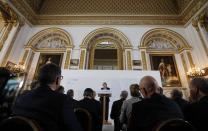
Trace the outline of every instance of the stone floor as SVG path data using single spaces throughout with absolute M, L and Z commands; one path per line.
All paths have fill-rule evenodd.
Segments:
M 113 125 L 105 125 L 104 124 L 103 129 L 102 131 L 113 131 L 114 127 L 113 129 Z

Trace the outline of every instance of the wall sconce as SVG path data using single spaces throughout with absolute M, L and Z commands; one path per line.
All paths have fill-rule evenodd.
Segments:
M 200 68 L 195 66 L 196 67 L 194 67 L 190 69 L 189 70 L 187 73 L 188 76 L 191 77 L 200 77 L 205 76 L 205 70 L 204 70 Z

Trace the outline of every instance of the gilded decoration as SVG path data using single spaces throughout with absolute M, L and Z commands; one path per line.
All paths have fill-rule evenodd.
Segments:
M 29 59 L 28 64 L 26 68 L 26 70 L 28 73 L 31 67 L 32 63 L 35 53 L 35 52 L 32 51 L 31 55 Z
M 185 72 L 188 72 L 188 68 L 187 65 L 184 54 L 182 53 L 180 54 L 183 66 Z M 189 80 L 189 77 L 186 75 L 187 80 Z
M 48 28 L 46 29 L 41 31 L 36 34 L 30 39 L 28 43 L 25 47 L 27 47 L 31 48 L 35 51 L 39 51 L 56 50 L 63 50 L 63 51 L 67 48 L 72 48 L 75 46 L 72 43 L 72 41 L 70 35 L 65 30 L 58 28 Z
M 67 50 L 65 63 L 64 68 L 65 69 L 69 69 L 70 64 L 70 60 L 71 50 Z
M 184 50 L 190 50 L 191 48 L 191 47 L 188 43 L 181 35 L 174 31 L 168 29 L 162 28 L 155 28 L 150 30 L 143 35 L 139 48 L 142 49 L 146 49 L 148 53 L 149 52 L 153 52 L 151 51 L 158 52 L 164 51 L 166 50 L 168 52 L 172 52 L 179 53 L 183 51 Z
M 147 52 L 146 53 L 150 54 L 150 61 L 152 69 L 159 70 L 162 78 L 163 75 L 163 79 L 166 80 L 165 83 L 164 82 L 163 86 L 172 86 L 179 87 L 181 86 L 180 79 L 179 75 L 177 71 L 177 67 L 174 56 L 176 54 L 182 53 L 186 51 L 188 53 L 187 55 L 189 59 L 191 66 L 194 64 L 191 54 L 190 50 L 192 49 L 191 47 L 185 39 L 179 34 L 178 33 L 168 29 L 162 28 L 154 28 L 156 29 L 152 29 L 145 33 L 143 37 L 142 38 L 139 48 L 143 50 L 142 58 L 145 59 L 144 57 L 145 55 L 145 51 Z M 183 54 L 181 54 L 181 58 L 185 72 L 187 71 L 187 68 Z M 160 70 L 162 69 L 156 67 L 160 65 L 164 67 L 164 69 L 168 69 L 166 70 Z M 159 56 L 158 57 L 157 59 L 156 56 L 153 60 L 153 55 Z M 170 76 L 167 80 L 165 78 L 165 76 Z M 176 82 L 177 84 L 175 85 L 172 83 Z M 155 65 L 153 66 L 154 63 L 156 63 L 156 66 Z M 169 80 L 171 81 L 169 84 Z M 160 63 L 157 62 L 159 61 Z M 172 72 L 174 71 L 175 73 Z
M 25 50 L 25 51 L 21 60 L 19 63 L 22 65 L 25 65 L 27 57 L 28 57 L 29 51 L 30 50 Z
M 186 62 L 185 57 L 183 53 L 180 54 L 182 62 L 185 72 L 188 72 L 188 68 Z
M 202 33 L 199 28 L 199 25 L 203 26 L 202 25 L 203 23 L 200 19 L 200 17 L 196 17 L 196 18 L 192 20 L 192 25 L 196 30 L 200 39 L 204 50 L 208 58 L 208 48 L 204 39 L 202 35 Z
M 66 58 L 64 68 L 70 67 L 69 66 L 70 62 L 70 49 L 71 49 L 75 46 L 72 44 L 72 40 L 69 34 L 65 30 L 58 28 L 47 28 L 37 33 L 30 39 L 25 47 L 26 51 L 28 50 L 26 49 L 30 49 L 35 52 L 39 52 L 42 54 L 49 54 L 53 55 L 57 54 L 63 54 L 65 51 L 66 53 Z M 62 62 L 62 55 L 61 56 L 61 64 Z M 23 57 L 24 59 L 24 56 Z
M 120 70 L 124 69 L 124 63 L 123 65 L 124 60 L 123 53 L 125 49 L 131 49 L 132 47 L 132 46 L 129 41 L 127 37 L 121 32 L 115 29 L 111 28 L 101 28 L 93 31 L 87 35 L 80 46 L 83 49 L 85 49 L 89 51 L 89 68 L 92 69 L 93 69 L 94 61 L 94 55 L 95 49 L 97 46 L 99 44 L 103 42 L 109 42 L 113 43 L 117 50 L 118 62 L 118 66 Z M 83 61 L 82 62 L 83 64 Z
M 207 0 L 176 0 L 173 2 L 169 0 L 144 0 L 140 1 L 136 0 L 127 1 L 115 0 L 99 1 L 97 0 L 85 1 L 69 0 L 71 1 L 63 0 L 52 0 L 48 1 L 44 0 L 43 1 L 37 0 L 9 0 L 8 3 L 14 7 L 26 17 L 32 24 L 39 25 L 45 25 L 52 24 L 50 25 L 59 24 L 76 24 L 105 25 L 110 25 L 114 24 L 121 25 L 128 25 L 149 24 L 153 25 L 157 24 L 166 25 L 183 25 L 187 23 L 195 13 L 207 3 Z
M 195 65 L 192 57 L 191 52 L 188 51 L 187 53 L 186 51 L 187 55 L 191 68 L 195 67 Z
M 127 51 L 127 68 L 128 70 L 132 70 L 132 64 L 131 51 Z
M 5 66 L 7 62 L 9 56 L 13 48 L 14 43 L 22 26 L 19 22 L 19 24 L 18 27 L 12 40 L 6 53 L 3 60 L 2 65 L 3 66 Z
M 86 52 L 86 50 L 82 49 L 80 55 L 80 63 L 79 61 L 80 65 L 79 63 L 79 69 L 84 69 L 84 64 Z
M 147 66 L 146 55 L 145 51 L 141 51 L 142 61 L 143 66 L 143 70 L 147 70 Z

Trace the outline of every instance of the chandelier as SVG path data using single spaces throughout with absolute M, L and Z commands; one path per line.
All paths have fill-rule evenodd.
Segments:
M 191 77 L 200 77 L 205 76 L 205 70 L 201 69 L 198 67 L 194 67 L 190 69 L 189 70 L 187 73 L 188 76 Z

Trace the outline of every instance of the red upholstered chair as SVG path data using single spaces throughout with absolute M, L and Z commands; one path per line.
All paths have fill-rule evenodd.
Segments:
M 20 131 L 43 131 L 36 122 L 30 119 L 24 117 L 18 116 L 13 116 L 15 117 L 11 117 L 5 120 L 0 123 L 0 131 L 15 131 L 13 130 Z
M 155 126 L 157 127 L 152 130 L 154 131 L 196 131 L 194 127 L 189 123 L 188 122 L 181 119 L 169 119 L 171 120 L 167 120 L 162 122 L 157 126 Z

